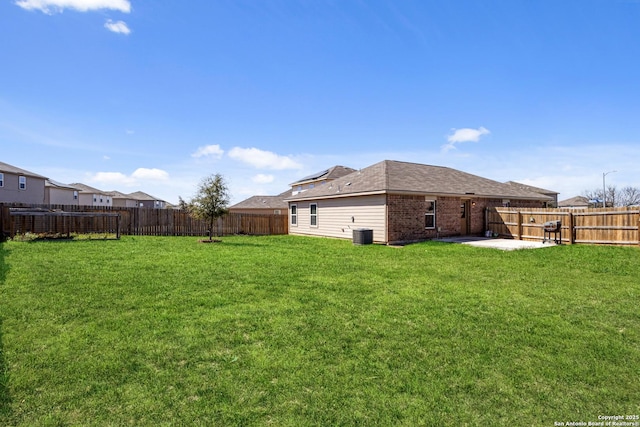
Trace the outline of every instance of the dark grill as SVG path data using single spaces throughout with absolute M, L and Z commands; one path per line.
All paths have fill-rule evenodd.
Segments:
M 552 240 L 551 237 L 551 233 L 555 234 L 554 235 L 553 241 L 557 244 L 561 244 L 562 239 L 561 228 L 561 220 L 556 220 L 554 221 L 548 221 L 543 224 L 544 234 L 543 243 L 545 243 Z
M 544 231 L 547 232 L 559 232 L 561 229 L 561 221 L 557 220 L 555 221 L 549 221 L 544 223 Z

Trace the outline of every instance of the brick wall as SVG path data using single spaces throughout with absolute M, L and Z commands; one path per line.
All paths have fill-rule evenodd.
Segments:
M 387 195 L 388 222 L 387 226 L 389 243 L 398 242 L 409 242 L 425 240 L 438 237 L 461 235 L 461 205 L 464 201 L 459 197 L 433 197 L 436 201 L 436 229 L 425 230 L 425 215 L 428 205 L 424 195 Z M 503 199 L 470 198 L 470 228 L 467 234 L 474 235 L 479 235 L 485 232 L 485 207 L 503 207 Z M 525 201 L 511 200 L 511 207 L 536 208 L 544 207 L 541 201 Z

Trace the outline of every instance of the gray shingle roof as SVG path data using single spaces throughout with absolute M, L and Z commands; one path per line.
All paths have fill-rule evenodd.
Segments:
M 553 194 L 556 195 L 560 193 L 554 191 L 545 189 L 538 187 L 528 185 L 513 181 L 509 181 L 505 184 L 513 185 L 518 187 L 522 189 L 529 190 L 537 193 L 549 195 Z
M 485 178 L 447 167 L 427 165 L 414 163 L 386 160 L 337 179 L 329 183 L 290 197 L 288 201 L 322 198 L 331 198 L 355 195 L 387 193 L 429 194 L 436 195 L 474 195 L 478 197 L 486 197 L 543 200 L 551 200 L 551 198 L 529 190 Z
M 78 190 L 77 188 L 70 185 L 61 183 L 57 181 L 51 179 L 47 179 L 45 182 L 45 187 L 53 187 L 70 190 Z
M 558 207 L 587 207 L 591 205 L 590 201 L 586 197 L 580 196 L 577 196 L 558 202 Z
M 288 209 L 288 205 L 285 199 L 291 195 L 291 190 L 289 189 L 276 196 L 263 196 L 259 195 L 253 196 L 230 207 L 229 209 L 284 209 L 284 210 Z
M 76 188 L 82 192 L 86 193 L 99 194 L 108 194 L 108 192 L 103 191 L 85 184 L 79 183 L 73 183 L 68 185 Z
M 134 200 L 145 201 L 151 200 L 156 201 L 161 201 L 161 199 L 160 199 L 148 194 L 141 191 L 137 191 L 137 192 L 130 193 L 126 196 Z
M 16 175 L 22 175 L 37 178 L 48 179 L 43 176 L 17 167 L 0 161 L 0 172 L 8 173 Z

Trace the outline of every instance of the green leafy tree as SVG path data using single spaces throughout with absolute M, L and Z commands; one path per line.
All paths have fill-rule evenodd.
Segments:
M 209 239 L 212 240 L 214 231 L 214 226 L 218 218 L 226 214 L 230 198 L 228 187 L 222 175 L 218 173 L 206 177 L 200 182 L 195 197 L 187 204 L 189 211 L 194 217 L 208 221 L 209 227 Z

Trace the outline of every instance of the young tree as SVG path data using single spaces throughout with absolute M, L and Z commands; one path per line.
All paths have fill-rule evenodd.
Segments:
M 215 222 L 226 213 L 230 198 L 228 187 L 222 175 L 217 173 L 204 178 L 199 185 L 195 196 L 188 204 L 188 209 L 194 217 L 208 221 L 209 227 L 209 240 L 212 240 L 213 236 Z

